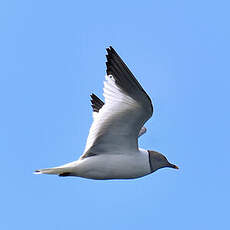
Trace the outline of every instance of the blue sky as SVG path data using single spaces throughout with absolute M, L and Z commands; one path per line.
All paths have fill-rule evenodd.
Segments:
M 0 97 L 1 111 L 0 115 L 1 163 L 1 188 L 0 229 L 8 229 L 106 229 L 174 229 L 178 230 L 191 229 L 229 229 L 230 198 L 229 171 L 230 154 L 229 149 L 230 112 L 229 105 L 230 93 L 229 66 L 230 50 L 229 9 L 230 5 L 228 1 L 112 1 L 0 1 L 0 63 Z M 101 97 L 105 70 L 105 49 L 109 44 L 113 46 L 128 65 L 154 102 L 155 114 L 146 125 L 148 131 L 139 141 L 140 146 L 147 149 L 153 149 L 163 152 L 171 162 L 179 166 L 181 170 L 163 169 L 143 178 L 132 180 L 96 181 L 78 178 L 62 178 L 54 176 L 32 175 L 33 170 L 60 165 L 77 159 L 82 153 L 92 120 L 89 96 L 92 92 Z

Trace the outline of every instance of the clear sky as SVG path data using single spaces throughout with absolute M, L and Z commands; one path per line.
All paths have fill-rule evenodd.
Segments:
M 230 56 L 229 1 L 177 1 L 73 1 L 35 1 L 29 0 L 13 1 L 7 0 L 0 3 L 0 132 L 1 171 L 0 208 L 0 229 L 8 230 L 75 229 L 133 229 L 170 229 L 174 230 L 213 229 L 229 229 L 230 197 L 229 171 L 230 157 L 229 149 L 230 143 L 230 107 L 230 73 L 229 64 Z M 101 97 L 105 72 L 105 47 L 113 46 L 124 60 L 153 100 L 155 110 L 154 115 L 146 124 L 148 131 L 138 142 L 142 148 L 158 150 L 166 155 L 171 162 L 179 166 L 181 170 L 162 169 L 153 174 L 139 179 L 130 180 L 97 181 L 78 178 L 62 178 L 54 176 L 32 174 L 35 169 L 57 166 L 77 159 L 82 153 L 92 120 L 89 94 L 94 93 Z

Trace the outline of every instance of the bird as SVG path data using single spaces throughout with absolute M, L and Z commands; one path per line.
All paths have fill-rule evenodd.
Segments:
M 104 102 L 94 94 L 91 94 L 91 104 L 93 111 L 93 122 L 90 128 L 88 137 L 86 143 L 85 150 L 78 160 L 57 167 L 35 170 L 34 174 L 52 174 L 64 177 L 72 176 L 98 180 L 121 179 L 131 179 L 143 177 L 156 171 L 159 169 L 167 167 L 175 169 L 180 169 L 174 164 L 170 163 L 162 153 L 152 150 L 146 150 L 138 147 L 138 138 L 145 133 L 147 129 L 144 125 L 153 113 L 153 105 L 150 98 L 124 62 L 112 46 L 108 46 L 106 58 L 106 73 L 103 90 Z

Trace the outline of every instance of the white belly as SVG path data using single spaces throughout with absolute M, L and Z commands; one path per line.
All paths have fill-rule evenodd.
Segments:
M 136 178 L 144 176 L 150 173 L 149 159 L 147 151 L 140 150 L 142 151 L 130 154 L 104 154 L 88 157 L 82 160 L 77 161 L 76 167 L 72 168 L 73 172 L 76 176 L 87 178 L 96 179 L 123 179 Z

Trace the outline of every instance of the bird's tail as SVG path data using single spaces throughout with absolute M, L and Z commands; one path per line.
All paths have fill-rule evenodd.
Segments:
M 69 176 L 73 174 L 71 173 L 73 168 L 76 167 L 77 163 L 75 160 L 74 162 L 72 162 L 59 166 L 51 168 L 42 169 L 36 170 L 35 169 L 34 174 L 52 174 L 62 176 Z
M 66 173 L 66 169 L 65 168 L 57 167 L 56 168 L 52 168 L 42 169 L 36 170 L 35 169 L 34 174 L 49 174 L 60 175 L 64 173 Z

